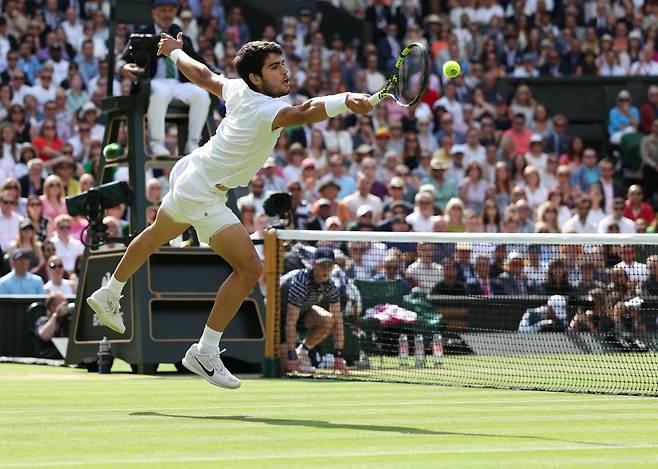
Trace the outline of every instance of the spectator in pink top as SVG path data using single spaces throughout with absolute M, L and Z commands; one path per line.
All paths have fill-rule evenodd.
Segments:
M 67 213 L 66 203 L 65 205 L 63 187 L 61 179 L 55 175 L 49 175 L 44 182 L 44 194 L 40 198 L 43 204 L 43 212 L 46 217 L 52 220 L 58 215 Z
M 532 131 L 526 128 L 526 116 L 522 113 L 516 113 L 513 118 L 512 128 L 503 133 L 503 138 L 509 137 L 515 142 L 515 153 L 523 155 L 529 152 L 530 146 L 530 140 L 533 134 Z

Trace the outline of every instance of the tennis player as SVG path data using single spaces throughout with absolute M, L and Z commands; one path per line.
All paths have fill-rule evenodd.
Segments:
M 226 205 L 228 189 L 246 185 L 270 156 L 282 128 L 322 121 L 350 110 L 364 115 L 374 109 L 364 94 L 344 93 L 311 99 L 299 105 L 291 106 L 279 98 L 289 93 L 289 73 L 285 66 L 281 48 L 277 43 L 257 41 L 247 43 L 238 52 L 233 64 L 242 79 L 230 79 L 212 72 L 204 65 L 191 58 L 182 50 L 183 37 L 181 32 L 174 38 L 162 32 L 157 53 L 169 57 L 189 80 L 225 101 L 227 112 L 213 137 L 205 144 L 177 162 L 170 175 L 171 190 L 164 198 L 154 223 L 138 235 L 130 244 L 108 284 L 95 292 L 87 299 L 89 305 L 105 325 L 122 334 L 125 330 L 120 310 L 121 292 L 126 282 L 160 246 L 177 237 L 191 225 L 195 228 L 200 241 L 205 242 L 232 266 L 233 271 L 219 289 L 206 326 L 199 341 L 188 349 L 182 361 L 184 366 L 214 385 L 227 388 L 238 388 L 241 382 L 225 368 L 220 357 L 219 343 L 224 330 L 258 280 L 262 270 L 261 262 L 248 234 L 236 216 Z

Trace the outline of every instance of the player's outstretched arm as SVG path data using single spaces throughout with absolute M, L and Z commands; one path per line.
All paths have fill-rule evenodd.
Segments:
M 170 58 L 176 65 L 179 70 L 191 81 L 198 86 L 221 98 L 223 85 L 228 80 L 224 76 L 212 72 L 208 67 L 187 55 L 183 50 L 183 35 L 180 31 L 176 38 L 164 33 L 161 34 L 161 38 L 158 45 L 158 55 L 164 55 Z
M 373 107 L 368 101 L 369 95 L 358 93 L 341 93 L 341 94 L 312 98 L 299 105 L 287 107 L 281 110 L 275 118 L 272 124 L 272 130 L 282 127 L 288 127 L 300 125 L 307 123 L 313 123 L 322 121 L 340 114 L 349 110 L 358 114 L 366 114 L 372 111 Z

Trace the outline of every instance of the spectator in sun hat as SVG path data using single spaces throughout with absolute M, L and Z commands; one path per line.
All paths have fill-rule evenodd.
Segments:
M 77 166 L 74 160 L 69 156 L 59 156 L 51 161 L 51 166 L 53 173 L 61 179 L 63 191 L 65 196 L 72 196 L 77 195 L 80 191 L 80 185 L 78 181 L 75 177 Z
M 102 140 L 104 136 L 104 127 L 96 122 L 97 118 L 99 114 L 99 110 L 93 102 L 88 102 L 82 106 L 78 112 L 79 125 L 82 125 L 82 122 L 86 122 L 90 127 L 90 137 L 93 139 Z
M 264 192 L 281 192 L 285 191 L 286 181 L 281 175 L 281 169 L 277 166 L 274 157 L 269 157 L 263 165 L 258 174 L 263 178 L 264 184 Z
M 319 185 L 318 190 L 321 197 L 320 200 L 325 199 L 330 202 L 331 214 L 339 217 L 343 223 L 349 222 L 353 217 L 351 212 L 347 205 L 344 201 L 338 199 L 338 195 L 340 187 L 334 180 L 329 179 L 324 181 Z M 312 214 L 318 214 L 319 200 L 312 205 Z
M 525 263 L 524 255 L 517 251 L 512 251 L 508 253 L 507 262 L 507 270 L 497 277 L 495 287 L 496 294 L 507 295 L 528 295 L 528 289 L 526 281 L 523 275 L 523 271 Z

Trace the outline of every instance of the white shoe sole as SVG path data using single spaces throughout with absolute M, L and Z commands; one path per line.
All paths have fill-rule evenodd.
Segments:
M 184 367 L 193 373 L 205 379 L 206 381 L 215 386 L 227 389 L 237 389 L 242 385 L 239 381 L 237 386 L 230 385 L 228 384 L 224 385 L 220 383 L 211 380 L 204 371 L 200 370 L 198 366 L 196 365 L 194 360 L 188 360 L 187 354 L 182 358 L 182 363 Z
M 123 323 L 120 324 L 120 327 L 113 324 L 110 320 L 105 314 L 103 309 L 100 303 L 96 302 L 92 297 L 88 297 L 86 301 L 90 307 L 96 314 L 98 318 L 105 326 L 118 333 L 123 334 L 126 329 Z

